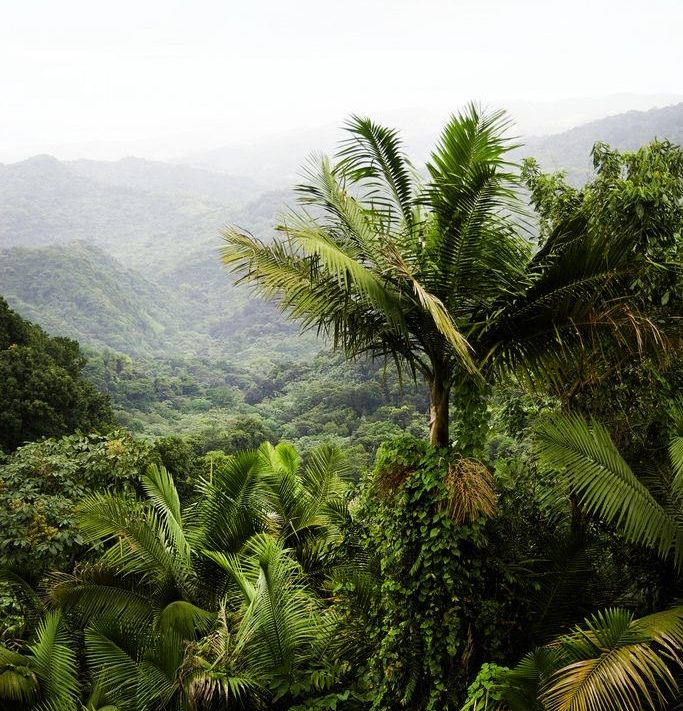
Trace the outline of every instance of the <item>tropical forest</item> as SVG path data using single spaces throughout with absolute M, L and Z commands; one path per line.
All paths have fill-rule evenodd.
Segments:
M 298 185 L 230 209 L 220 235 L 188 241 L 154 203 L 192 201 L 198 234 L 219 207 L 202 205 L 198 194 L 229 189 L 221 175 L 152 164 L 67 164 L 45 156 L 1 167 L 0 176 L 3 215 L 0 318 L 0 708 L 9 711 L 183 711 L 228 709 L 593 711 L 679 708 L 683 694 L 683 308 L 683 150 L 668 138 L 652 138 L 625 150 L 597 140 L 564 171 L 547 171 L 510 136 L 509 116 L 471 103 L 451 116 L 423 165 L 411 160 L 399 130 L 353 114 L 334 153 L 305 161 Z M 74 241 L 63 209 L 94 236 Z M 121 190 L 130 206 L 121 220 L 112 219 Z M 139 239 L 158 218 L 160 233 L 146 244 Z M 41 245 L 49 222 L 66 227 Z M 173 177 L 197 191 L 181 198 Z M 135 193 L 136 175 L 149 189 Z

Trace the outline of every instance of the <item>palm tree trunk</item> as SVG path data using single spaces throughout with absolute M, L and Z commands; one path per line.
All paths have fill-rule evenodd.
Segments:
M 449 409 L 450 387 L 438 373 L 429 381 L 430 393 L 430 442 L 432 446 L 439 447 L 449 447 Z

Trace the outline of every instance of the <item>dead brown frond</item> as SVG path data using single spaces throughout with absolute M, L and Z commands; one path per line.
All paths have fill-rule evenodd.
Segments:
M 478 460 L 470 458 L 463 458 L 451 464 L 445 482 L 448 493 L 447 509 L 450 515 L 457 524 L 461 525 L 482 517 L 490 518 L 496 513 L 497 499 L 494 487 L 494 478 L 486 466 Z
M 626 302 L 620 301 L 590 315 L 589 322 L 591 335 L 594 341 L 591 345 L 595 350 L 600 345 L 599 341 L 604 341 L 604 331 L 611 333 L 617 345 L 631 355 L 643 356 L 647 354 L 653 356 L 666 358 L 671 348 L 671 344 L 666 332 L 661 328 L 649 317 Z
M 374 485 L 374 490 L 378 497 L 385 500 L 391 497 L 398 489 L 415 471 L 413 468 L 396 464 L 389 466 L 385 466 L 380 470 L 375 478 Z

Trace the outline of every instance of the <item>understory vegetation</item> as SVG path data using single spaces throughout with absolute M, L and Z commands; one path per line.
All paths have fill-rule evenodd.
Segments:
M 323 336 L 329 349 L 304 362 L 287 349 L 242 361 L 212 354 L 157 357 L 81 348 L 74 340 L 53 337 L 0 304 L 0 711 L 209 711 L 227 709 L 375 711 L 626 711 L 683 709 L 683 358 L 682 354 L 683 151 L 664 140 L 629 153 L 595 144 L 593 179 L 574 188 L 559 174 L 545 175 L 533 160 L 512 164 L 505 115 L 471 106 L 448 123 L 427 165 L 418 169 L 405 157 L 398 132 L 354 116 L 338 155 L 310 165 L 296 205 L 267 240 L 228 227 L 222 259 L 242 281 L 281 307 L 284 316 Z M 297 338 L 288 328 L 269 337 Z

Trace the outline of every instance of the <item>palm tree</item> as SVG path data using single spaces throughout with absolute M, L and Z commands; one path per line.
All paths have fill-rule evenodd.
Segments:
M 321 652 L 330 630 L 324 623 L 322 602 L 311 589 L 300 566 L 279 542 L 265 533 L 251 538 L 242 555 L 207 554 L 227 575 L 230 582 L 219 612 L 219 624 L 210 636 L 200 640 L 187 660 L 187 677 L 192 697 L 215 703 L 247 702 L 246 708 L 257 708 L 270 697 L 271 703 L 263 705 L 268 708 L 278 708 L 276 700 L 287 697 L 291 699 L 292 684 L 303 685 L 322 656 Z
M 334 548 L 340 537 L 339 525 L 348 515 L 342 478 L 346 467 L 338 451 L 327 445 L 313 450 L 304 462 L 291 444 L 264 444 L 259 450 L 232 455 L 199 485 L 199 501 L 183 510 L 172 478 L 165 469 L 151 466 L 142 481 L 144 501 L 99 492 L 90 496 L 79 507 L 81 530 L 101 553 L 97 563 L 83 565 L 73 575 L 57 574 L 52 579 L 51 602 L 67 612 L 83 632 L 86 657 L 94 683 L 91 705 L 114 704 L 119 711 L 154 709 L 277 708 L 277 698 L 292 698 L 290 687 L 304 688 L 313 669 L 321 690 L 334 679 L 322 649 L 332 632 L 333 619 L 323 614 L 325 606 L 318 588 L 334 560 Z
M 325 157 L 307 173 L 307 183 L 298 188 L 300 208 L 287 216 L 280 228 L 284 236 L 266 243 L 233 227 L 225 231 L 222 258 L 243 280 L 251 281 L 262 296 L 278 299 L 281 308 L 305 327 L 315 327 L 352 357 L 362 354 L 393 359 L 425 379 L 430 391 L 430 441 L 439 447 L 449 445 L 449 401 L 453 390 L 468 430 L 461 433 L 459 444 L 463 450 L 476 449 L 486 386 L 501 372 L 522 368 L 533 374 L 553 374 L 556 363 L 590 344 L 586 334 L 614 330 L 626 314 L 618 307 L 633 296 L 625 287 L 624 274 L 633 269 L 632 251 L 620 234 L 609 243 L 588 231 L 584 221 L 569 218 L 556 226 L 537 253 L 519 230 L 523 213 L 517 198 L 518 181 L 514 166 L 506 159 L 513 146 L 504 136 L 509 124 L 503 112 L 485 113 L 472 105 L 449 121 L 427 166 L 428 181 L 423 181 L 404 154 L 397 132 L 355 116 L 346 124 L 351 137 L 342 144 L 335 166 Z
M 555 495 L 566 502 L 567 491 L 575 495 L 582 510 L 616 526 L 628 541 L 648 548 L 665 560 L 671 562 L 679 575 L 683 570 L 683 399 L 675 403 L 672 409 L 674 433 L 669 444 L 669 466 L 651 472 L 647 466 L 637 474 L 622 457 L 605 427 L 595 421 L 589 421 L 578 415 L 557 415 L 539 423 L 536 428 L 538 456 L 543 463 L 561 473 L 561 485 L 555 488 Z

